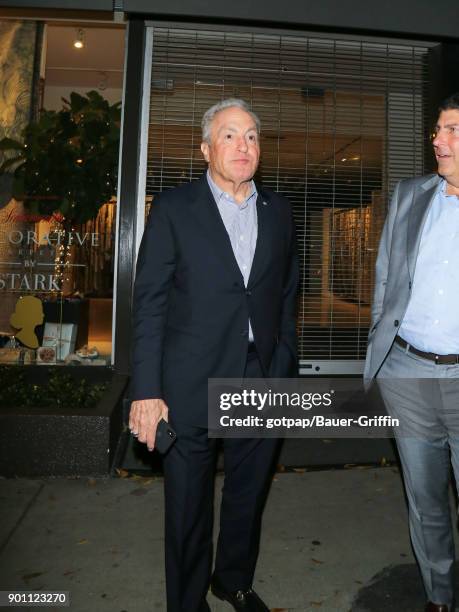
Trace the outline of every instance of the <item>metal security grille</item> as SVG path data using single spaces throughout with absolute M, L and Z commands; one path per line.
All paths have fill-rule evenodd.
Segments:
M 200 121 L 204 111 L 218 100 L 232 96 L 245 98 L 260 117 L 262 126 L 260 169 L 256 178 L 266 186 L 285 194 L 292 203 L 296 222 L 301 271 L 298 324 L 300 357 L 304 366 L 315 369 L 314 363 L 333 362 L 335 372 L 346 372 L 346 363 L 364 358 L 369 323 L 376 249 L 385 214 L 388 197 L 398 179 L 423 173 L 426 126 L 424 109 L 428 47 L 407 44 L 254 32 L 153 27 L 153 37 L 146 190 L 148 197 L 200 176 L 205 169 L 200 150 Z

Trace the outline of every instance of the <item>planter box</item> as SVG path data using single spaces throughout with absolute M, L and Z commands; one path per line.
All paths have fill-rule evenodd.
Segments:
M 84 366 L 64 368 L 66 372 L 77 380 L 84 377 L 89 382 L 108 383 L 108 387 L 97 405 L 91 409 L 77 409 L 71 406 L 38 408 L 14 406 L 0 409 L 0 475 L 6 477 L 77 476 L 101 476 L 109 474 L 114 460 L 122 426 L 122 399 L 127 383 L 127 377 L 115 374 L 110 368 Z M 48 369 L 41 366 L 29 366 L 21 369 L 28 381 L 43 385 L 43 378 L 48 375 Z

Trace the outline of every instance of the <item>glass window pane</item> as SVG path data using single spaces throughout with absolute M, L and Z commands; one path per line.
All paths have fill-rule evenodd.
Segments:
M 261 163 L 256 178 L 266 186 L 284 193 L 292 203 L 296 222 L 301 271 L 298 326 L 300 360 L 362 360 L 365 354 L 373 288 L 375 255 L 389 196 L 397 180 L 423 173 L 426 121 L 425 109 L 428 47 L 409 44 L 322 37 L 156 27 L 153 31 L 153 43 L 146 197 L 152 198 L 163 190 L 197 178 L 206 168 L 200 152 L 200 122 L 205 109 L 225 97 L 240 97 L 248 101 L 261 120 Z
M 14 71 L 4 76 L 12 107 L 25 112 L 8 115 L 8 107 L 1 107 L 0 139 L 7 137 L 0 155 L 0 163 L 10 159 L 2 173 L 2 199 L 0 206 L 0 363 L 110 365 L 112 348 L 112 316 L 117 177 L 124 53 L 124 29 L 117 27 L 84 28 L 79 24 L 62 25 L 15 22 L 0 23 L 0 45 Z M 78 49 L 74 44 L 77 38 L 84 43 Z

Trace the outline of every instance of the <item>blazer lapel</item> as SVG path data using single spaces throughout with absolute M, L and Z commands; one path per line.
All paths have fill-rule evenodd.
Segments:
M 417 186 L 413 192 L 413 198 L 408 220 L 407 247 L 407 252 L 408 268 L 411 280 L 413 279 L 415 267 L 421 239 L 423 227 L 431 204 L 436 194 L 440 179 L 437 175 L 422 184 Z
M 262 272 L 264 265 L 268 258 L 271 239 L 271 223 L 272 207 L 268 198 L 262 193 L 257 186 L 258 195 L 256 203 L 257 209 L 257 239 L 255 252 L 248 283 L 248 287 L 252 286 Z
M 208 184 L 205 173 L 200 179 L 195 182 L 196 196 L 191 204 L 196 218 L 199 223 L 204 229 L 207 239 L 213 246 L 215 254 L 220 258 L 228 270 L 236 278 L 243 283 L 243 278 L 234 255 L 230 239 L 212 193 Z

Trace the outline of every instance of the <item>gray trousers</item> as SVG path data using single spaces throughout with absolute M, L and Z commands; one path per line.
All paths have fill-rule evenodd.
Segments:
M 455 555 L 449 498 L 449 486 L 452 463 L 457 487 L 459 488 L 459 365 L 440 365 L 412 354 L 405 349 L 394 343 L 377 376 L 377 381 L 389 415 L 400 419 L 400 427 L 394 430 L 402 466 L 404 482 L 409 506 L 409 522 L 412 544 L 420 569 L 428 600 L 434 603 L 448 605 L 452 610 L 454 605 L 453 575 Z

